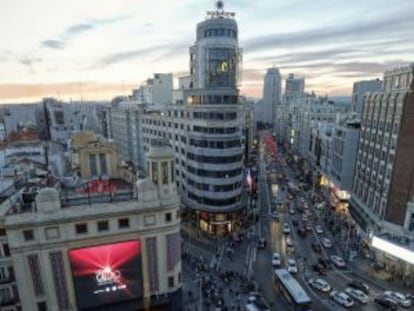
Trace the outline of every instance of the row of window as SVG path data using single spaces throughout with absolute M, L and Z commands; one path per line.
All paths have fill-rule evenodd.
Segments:
M 237 38 L 237 31 L 232 29 L 229 29 L 219 28 L 217 29 L 208 29 L 204 31 L 204 36 L 205 38 L 212 37 L 217 37 L 224 36 L 233 38 Z
M 207 134 L 232 134 L 237 132 L 239 128 L 235 127 L 223 127 L 225 128 L 219 127 L 221 128 L 213 127 L 208 127 L 198 126 L 194 126 L 193 131 Z
M 187 184 L 197 189 L 205 191 L 224 192 L 232 191 L 235 190 L 240 189 L 241 185 L 241 181 L 233 184 L 227 185 L 215 185 L 200 183 L 193 180 L 189 178 L 187 178 Z
M 214 112 L 194 112 L 193 114 L 193 118 L 196 119 L 216 120 L 236 120 L 237 118 L 237 112 L 228 112 L 224 113 Z
M 236 176 L 240 176 L 242 172 L 242 169 L 240 168 L 232 170 L 220 171 L 214 171 L 202 169 L 197 169 L 187 165 L 187 170 L 188 172 L 196 175 L 201 177 L 220 178 L 228 178 Z
M 189 191 L 188 192 L 188 197 L 193 200 L 200 204 L 204 204 L 212 206 L 218 206 L 216 207 L 222 206 L 226 206 L 235 204 L 240 202 L 240 195 L 227 199 L 221 199 L 223 200 L 217 199 L 212 199 L 198 196 Z
M 226 149 L 230 148 L 241 147 L 241 143 L 240 140 L 226 141 L 210 141 L 204 140 L 190 139 L 190 145 L 196 147 L 206 148 L 215 149 Z
M 220 105 L 237 104 L 238 102 L 238 96 L 226 95 L 203 95 L 197 96 L 196 95 L 188 97 L 187 101 L 189 104 L 196 105 Z M 215 66 L 222 66 L 219 64 L 215 64 Z
M 229 163 L 233 163 L 241 161 L 243 156 L 242 154 L 237 155 L 233 156 L 225 156 L 219 157 L 215 156 L 211 156 L 197 155 L 189 152 L 188 151 L 187 156 L 188 159 L 202 163 L 218 164 Z
M 106 232 L 110 230 L 109 220 L 101 220 L 96 222 L 96 227 L 98 232 Z M 79 223 L 74 226 L 75 234 L 87 234 L 89 230 L 88 229 L 88 223 Z M 24 229 L 22 233 L 24 241 L 35 241 L 34 229 Z M 130 219 L 127 217 L 123 218 L 118 218 L 118 229 L 126 229 L 130 228 Z M 59 238 L 59 233 L 56 227 L 52 227 L 45 230 L 47 238 Z M 144 218 L 144 226 L 156 225 L 156 219 L 155 215 L 145 215 Z M 173 221 L 173 216 L 171 212 L 164 213 L 164 219 L 165 223 L 169 223 Z M 10 255 L 7 244 L 7 253 Z M 177 219 L 179 216 L 178 211 L 177 213 Z

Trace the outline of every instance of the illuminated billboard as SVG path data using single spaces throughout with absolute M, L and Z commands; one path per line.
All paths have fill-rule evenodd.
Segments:
M 372 247 L 376 248 L 395 257 L 396 257 L 411 264 L 414 264 L 414 252 L 411 250 L 390 242 L 384 239 L 374 236 L 372 239 Z
M 95 307 L 101 305 L 114 303 L 132 299 L 142 297 L 141 245 L 140 241 L 128 241 L 117 243 L 70 250 L 69 255 L 72 268 L 72 273 L 78 309 L 80 310 Z

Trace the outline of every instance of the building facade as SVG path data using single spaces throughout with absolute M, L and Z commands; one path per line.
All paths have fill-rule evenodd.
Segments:
M 378 79 L 374 79 L 376 80 L 361 81 L 355 82 L 353 86 L 352 101 L 352 111 L 361 114 L 363 110 L 364 98 L 367 93 L 381 92 L 382 88 L 382 80 Z
M 36 191 L 22 201 L 22 193 L 18 193 L 1 206 L 9 208 L 4 220 L 4 229 L 7 234 L 8 249 L 13 269 L 6 269 L 4 278 L 11 281 L 11 298 L 19 300 L 15 310 L 60 310 L 182 310 L 181 299 L 181 247 L 179 211 L 180 203 L 175 184 L 174 167 L 174 155 L 170 146 L 161 141 L 151 146 L 148 155 L 149 177 L 139 180 L 133 185 L 120 180 L 111 180 L 111 187 L 104 192 L 95 192 L 90 188 L 87 193 L 73 189 L 60 190 L 59 187 L 47 187 Z M 18 292 L 14 291 L 13 284 L 17 284 Z

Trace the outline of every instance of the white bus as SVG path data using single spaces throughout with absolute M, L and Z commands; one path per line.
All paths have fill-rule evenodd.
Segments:
M 274 281 L 275 287 L 277 291 L 280 295 L 283 300 L 289 305 L 289 310 L 300 311 L 304 311 L 311 310 L 311 300 L 305 291 L 295 278 L 285 269 L 278 269 L 274 271 Z

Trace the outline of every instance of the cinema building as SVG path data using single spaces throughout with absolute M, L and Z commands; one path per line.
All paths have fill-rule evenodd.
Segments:
M 64 190 L 57 186 L 34 189 L 31 196 L 27 195 L 31 188 L 12 196 L 6 203 L 9 208 L 3 224 L 7 234 L 15 281 L 18 289 L 18 307 L 9 310 L 102 310 L 182 310 L 181 301 L 181 250 L 179 208 L 180 203 L 175 184 L 173 150 L 164 142 L 158 141 L 150 147 L 147 157 L 149 172 L 148 177 L 131 184 L 119 179 L 106 181 L 106 186 Z

